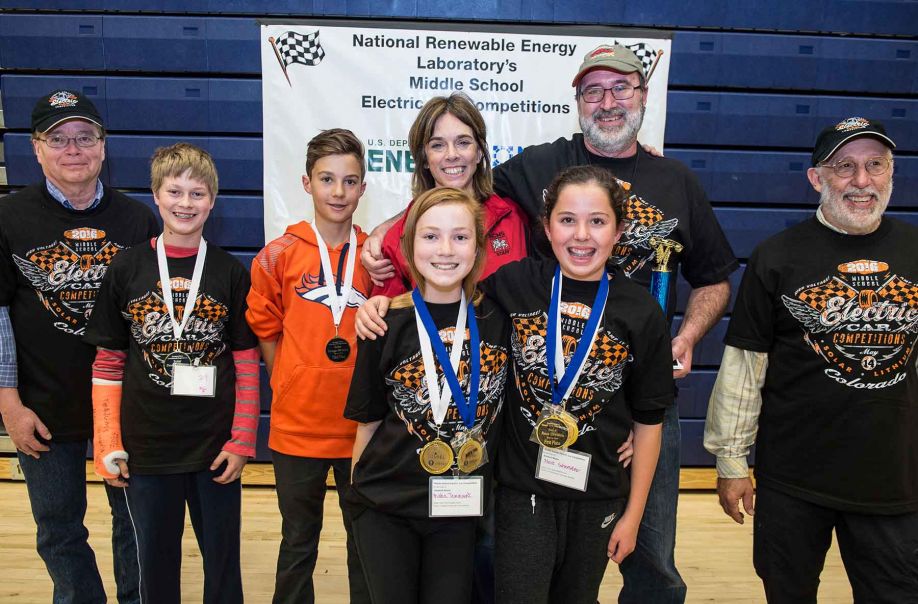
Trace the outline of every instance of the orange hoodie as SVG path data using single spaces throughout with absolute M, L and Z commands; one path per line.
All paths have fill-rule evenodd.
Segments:
M 339 327 L 339 336 L 347 340 L 351 348 L 346 361 L 333 363 L 325 354 L 326 343 L 336 335 L 332 315 L 327 299 L 325 278 L 320 283 L 321 261 L 314 232 L 308 223 L 301 222 L 288 227 L 284 235 L 269 243 L 255 258 L 252 264 L 252 284 L 248 299 L 247 321 L 260 340 L 278 340 L 270 383 L 273 391 L 270 421 L 269 448 L 288 455 L 322 458 L 351 458 L 357 423 L 342 418 L 355 361 L 357 348 L 354 321 L 357 309 L 366 299 L 372 287 L 371 279 L 359 260 L 360 251 L 367 236 L 357 227 L 357 250 L 347 253 L 346 262 L 356 253 L 353 288 Z M 343 281 L 344 273 L 341 257 L 346 243 L 329 250 L 333 272 Z

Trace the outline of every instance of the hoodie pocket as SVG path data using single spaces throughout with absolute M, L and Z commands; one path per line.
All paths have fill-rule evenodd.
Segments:
M 343 418 L 343 412 L 354 367 L 311 367 L 307 365 L 298 365 L 284 384 L 272 407 L 273 427 L 288 433 L 318 437 L 353 437 L 356 430 L 356 423 Z

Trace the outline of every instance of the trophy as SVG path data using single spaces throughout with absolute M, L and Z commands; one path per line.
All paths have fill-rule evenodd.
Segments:
M 667 306 L 672 277 L 672 271 L 668 267 L 670 256 L 683 250 L 683 245 L 676 241 L 659 237 L 650 237 L 650 244 L 655 251 L 657 264 L 652 270 L 650 289 L 666 315 L 668 311 Z

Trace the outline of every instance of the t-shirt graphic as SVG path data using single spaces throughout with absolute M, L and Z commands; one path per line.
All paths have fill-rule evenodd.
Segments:
M 329 301 L 331 291 L 324 275 L 324 271 L 320 268 L 317 276 L 306 272 L 302 276 L 299 285 L 295 287 L 296 294 L 305 300 L 319 303 L 331 308 Z M 347 307 L 358 308 L 366 301 L 367 297 L 354 286 L 350 292 L 347 301 Z M 339 266 L 337 282 L 335 286 L 337 295 L 341 294 L 344 273 L 343 266 Z M 344 259 L 346 254 L 342 253 L 340 258 Z
M 846 387 L 877 389 L 889 387 L 905 379 L 908 358 L 918 338 L 918 285 L 892 271 L 887 263 L 879 260 L 859 259 L 841 263 L 835 273 L 814 284 L 801 287 L 792 296 L 782 295 L 783 304 L 804 329 L 804 341 L 826 361 L 825 375 Z
M 602 409 L 602 400 L 607 400 L 622 386 L 625 364 L 633 361 L 628 346 L 600 327 L 595 341 L 588 354 L 582 371 L 566 403 L 566 410 L 579 419 L 581 435 L 594 430 L 592 420 Z M 546 352 L 547 319 L 544 311 L 526 314 L 511 314 L 513 333 L 511 340 L 516 368 L 517 387 L 522 397 L 522 413 L 534 427 L 543 406 L 552 402 L 551 387 L 547 371 Z M 561 301 L 561 343 L 566 367 L 577 348 L 577 340 L 581 335 L 591 312 L 591 306 L 578 302 L 567 302 Z
M 409 433 L 415 435 L 421 443 L 430 442 L 438 436 L 437 427 L 433 419 L 421 352 L 417 351 L 399 363 L 385 378 L 387 384 L 392 390 L 396 414 L 404 422 Z M 480 346 L 482 372 L 479 381 L 479 393 L 475 424 L 480 425 L 483 433 L 488 433 L 502 405 L 508 357 L 508 351 L 501 347 L 494 347 L 483 341 Z M 465 428 L 455 403 L 451 402 L 439 431 L 440 438 L 446 440 Z M 465 337 L 463 351 L 457 372 L 457 377 L 464 393 L 468 394 L 471 370 L 469 362 L 468 328 Z M 446 347 L 452 344 L 456 327 L 449 327 L 438 332 Z M 439 364 L 437 362 L 439 389 L 449 388 Z
M 157 281 L 157 290 L 135 298 L 128 303 L 125 319 L 129 320 L 131 335 L 142 351 L 143 360 L 149 372 L 147 377 L 156 384 L 163 387 L 171 387 L 173 363 L 209 365 L 227 348 L 222 335 L 228 314 L 228 307 L 205 293 L 198 294 L 191 317 L 185 327 L 180 341 L 175 340 L 172 322 L 162 294 L 161 282 Z M 181 321 L 187 304 L 187 298 L 191 283 L 189 279 L 182 277 L 172 277 L 171 284 L 177 320 Z
M 651 238 L 655 237 L 666 238 L 678 227 L 678 218 L 666 219 L 664 213 L 658 208 L 637 195 L 632 194 L 626 199 L 624 209 L 624 221 L 628 225 L 620 240 L 613 249 L 613 260 L 622 267 L 626 275 L 630 276 L 644 267 L 646 263 L 655 257 L 655 252 L 650 243 Z
M 61 239 L 33 248 L 23 257 L 14 254 L 13 258 L 18 269 L 29 282 L 47 311 L 55 318 L 54 327 L 69 334 L 82 335 L 103 278 L 112 259 L 124 247 L 106 239 L 106 231 L 88 226 L 64 231 Z

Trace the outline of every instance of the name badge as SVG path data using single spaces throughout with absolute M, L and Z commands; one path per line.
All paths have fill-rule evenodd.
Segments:
M 565 450 L 540 447 L 536 469 L 535 477 L 541 480 L 584 492 L 587 490 L 587 483 L 592 455 L 569 449 Z
M 173 369 L 171 394 L 181 396 L 215 397 L 216 371 L 215 365 L 195 365 L 174 363 Z
M 474 517 L 483 515 L 483 476 L 446 477 L 432 476 L 429 480 L 429 517 L 433 518 L 446 517 Z

